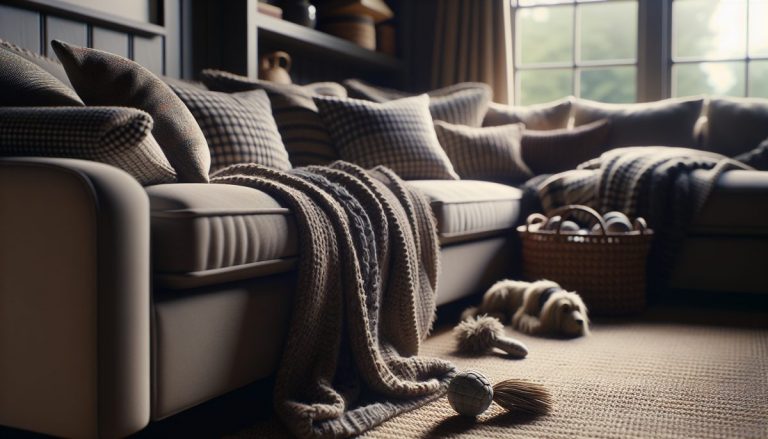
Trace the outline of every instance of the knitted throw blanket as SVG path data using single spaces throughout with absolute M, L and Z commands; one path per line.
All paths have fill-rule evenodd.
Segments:
M 421 342 L 430 331 L 434 316 L 438 265 L 438 244 L 435 222 L 429 204 L 423 196 L 408 189 L 392 171 L 379 167 L 369 172 L 349 163 L 337 162 L 329 167 L 306 167 L 284 172 L 252 164 L 231 166 L 216 173 L 211 182 L 249 186 L 269 194 L 291 209 L 296 219 L 300 245 L 298 278 L 291 321 L 274 391 L 275 410 L 286 426 L 299 437 L 344 437 L 359 434 L 398 414 L 417 408 L 443 395 L 455 370 L 452 364 L 442 360 L 417 356 Z
M 558 207 L 569 204 L 582 204 L 590 206 L 603 213 L 614 210 L 622 212 L 631 217 L 643 216 L 656 232 L 650 258 L 652 273 L 656 275 L 651 281 L 661 284 L 666 278 L 690 223 L 706 202 L 717 180 L 722 173 L 731 169 L 752 169 L 744 164 L 715 153 L 683 148 L 661 147 L 630 147 L 610 150 L 597 159 L 584 163 L 577 169 L 552 176 L 541 184 L 538 191 L 545 212 L 550 212 Z M 704 170 L 705 172 L 692 176 L 694 170 Z

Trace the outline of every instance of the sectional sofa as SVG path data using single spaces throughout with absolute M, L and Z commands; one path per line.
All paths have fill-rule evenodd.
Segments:
M 142 187 L 129 174 L 105 164 L 65 158 L 0 157 L 0 425 L 67 437 L 125 436 L 143 429 L 146 425 L 273 374 L 277 367 L 291 309 L 299 244 L 291 211 L 265 193 L 244 187 L 215 184 L 175 183 Z M 429 197 L 438 224 L 441 267 L 437 304 L 441 305 L 483 290 L 495 280 L 514 275 L 519 266 L 519 252 L 514 228 L 527 213 L 521 209 L 522 190 L 518 187 L 486 181 L 425 180 L 408 182 Z M 715 149 L 727 131 L 733 150 L 720 149 L 731 156 L 752 148 L 768 136 L 768 105 L 763 101 L 700 99 L 614 106 L 573 99 L 529 108 L 493 106 L 485 120 L 489 126 L 514 117 L 547 122 L 556 111 L 558 123 L 585 124 L 599 117 L 613 120 L 612 142 L 621 147 L 651 138 L 680 146 Z M 671 283 L 676 288 L 742 292 L 765 292 L 768 288 L 762 265 L 768 257 L 768 172 L 732 171 L 722 177 L 707 205 L 692 225 Z

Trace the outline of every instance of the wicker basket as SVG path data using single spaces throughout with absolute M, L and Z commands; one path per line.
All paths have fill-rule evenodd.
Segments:
M 591 216 L 600 226 L 601 232 L 586 235 L 561 232 L 562 222 L 556 231 L 533 230 L 530 223 L 517 228 L 522 240 L 523 277 L 529 280 L 549 279 L 559 283 L 564 289 L 579 292 L 592 315 L 612 315 L 636 313 L 645 308 L 645 293 L 646 261 L 653 234 L 642 219 L 635 220 L 635 230 L 624 233 L 608 233 L 606 224 L 597 212 L 586 206 L 570 205 L 553 212 L 553 216 L 559 215 L 564 219 L 575 214 Z

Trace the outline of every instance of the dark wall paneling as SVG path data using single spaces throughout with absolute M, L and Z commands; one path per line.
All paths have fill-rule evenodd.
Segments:
M 133 59 L 138 63 L 157 74 L 163 74 L 163 55 L 164 57 L 163 39 L 161 36 L 157 36 L 149 38 L 141 36 L 134 35 L 133 40 Z
M 99 27 L 93 27 L 92 32 L 92 47 L 96 49 L 107 51 L 125 57 L 129 57 L 129 36 L 125 33 Z
M 162 20 L 166 32 L 164 42 L 165 75 L 178 78 L 182 76 L 182 64 L 184 56 L 181 43 L 182 17 L 181 0 L 164 0 L 162 6 L 163 15 Z
M 85 23 L 57 17 L 53 16 L 47 16 L 45 22 L 46 22 L 45 31 L 46 36 L 45 53 L 49 56 L 56 57 L 49 43 L 54 39 L 64 41 L 71 44 L 81 46 L 88 46 L 88 27 Z
M 158 18 L 166 25 L 162 26 L 156 24 L 134 21 L 55 0 L 0 0 L 0 38 L 35 52 L 56 58 L 48 43 L 55 38 L 76 45 L 96 48 L 131 58 L 156 73 L 179 77 L 181 72 L 182 54 L 182 0 L 153 0 L 164 5 Z
M 41 51 L 41 40 L 40 15 L 36 12 L 5 5 L 0 5 L 0 38 L 37 53 Z

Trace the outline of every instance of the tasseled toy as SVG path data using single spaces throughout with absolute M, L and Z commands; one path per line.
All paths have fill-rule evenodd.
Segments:
M 504 327 L 498 319 L 491 317 L 482 315 L 461 321 L 454 329 L 454 333 L 456 337 L 459 351 L 475 355 L 484 353 L 494 348 L 499 348 L 515 358 L 523 358 L 527 355 L 528 351 L 524 344 L 512 338 L 506 336 L 504 332 Z
M 456 375 L 449 385 L 448 398 L 450 405 L 460 414 L 466 416 L 477 416 L 483 413 L 490 405 L 492 400 L 510 412 L 518 412 L 533 415 L 542 415 L 547 413 L 553 405 L 553 400 L 548 390 L 540 384 L 519 380 L 512 379 L 500 382 L 493 386 L 485 376 L 476 371 L 465 371 Z

